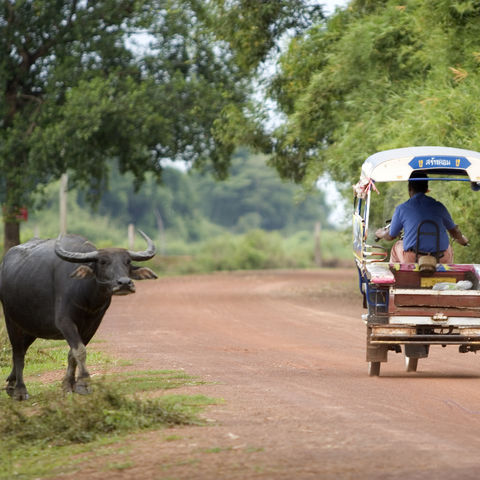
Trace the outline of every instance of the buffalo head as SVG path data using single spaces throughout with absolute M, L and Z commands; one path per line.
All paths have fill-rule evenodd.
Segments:
M 126 295 L 135 292 L 135 286 L 133 280 L 153 279 L 157 277 L 155 273 L 150 269 L 146 267 L 140 267 L 132 264 L 132 261 L 145 261 L 151 259 L 155 254 L 155 246 L 152 241 L 144 232 L 140 231 L 140 233 L 147 242 L 147 249 L 144 251 L 136 252 L 121 248 L 116 248 L 94 249 L 92 244 L 92 251 L 85 252 L 73 251 L 67 251 L 62 245 L 63 236 L 60 234 L 55 243 L 55 251 L 56 255 L 67 262 L 80 263 L 82 264 L 72 272 L 70 276 L 77 279 L 94 278 L 98 284 L 110 290 L 113 295 Z

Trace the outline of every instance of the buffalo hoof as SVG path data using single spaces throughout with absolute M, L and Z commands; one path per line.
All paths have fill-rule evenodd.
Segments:
M 15 388 L 13 393 L 12 398 L 18 401 L 20 401 L 27 400 L 29 397 L 29 395 L 26 389 L 27 388 Z
M 75 387 L 75 379 L 71 379 L 68 377 L 64 377 L 62 381 L 62 387 L 63 393 L 73 393 L 74 385 Z
M 82 395 L 86 395 L 91 393 L 91 389 L 88 383 L 79 381 L 81 382 L 76 382 L 73 389 L 74 393 L 76 393 Z
M 62 389 L 65 394 L 73 393 L 74 389 L 74 383 L 73 383 L 68 380 L 64 380 L 63 382 L 62 380 Z

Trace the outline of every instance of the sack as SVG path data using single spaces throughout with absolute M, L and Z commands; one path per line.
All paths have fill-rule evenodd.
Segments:
M 432 290 L 444 291 L 445 290 L 468 290 L 472 288 L 473 287 L 473 283 L 472 282 L 467 280 L 462 280 L 464 281 L 459 281 L 455 283 L 451 282 L 440 282 L 435 284 L 432 288 Z
M 424 276 L 428 276 L 433 274 L 436 270 L 437 260 L 433 255 L 421 255 L 423 256 L 419 256 L 418 261 L 420 274 Z

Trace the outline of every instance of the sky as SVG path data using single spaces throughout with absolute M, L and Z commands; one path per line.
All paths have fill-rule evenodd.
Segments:
M 346 6 L 349 2 L 349 0 L 323 0 L 322 5 L 324 6 L 324 10 L 325 14 L 330 15 L 332 14 L 337 6 L 342 8 Z

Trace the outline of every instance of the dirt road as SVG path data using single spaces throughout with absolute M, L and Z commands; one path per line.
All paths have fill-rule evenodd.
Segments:
M 225 403 L 209 407 L 203 415 L 209 420 L 206 427 L 184 427 L 138 435 L 124 444 L 117 458 L 88 462 L 79 478 L 160 479 L 323 479 L 478 479 L 480 475 L 480 357 L 471 354 L 459 354 L 455 347 L 433 347 L 429 359 L 419 361 L 418 373 L 405 373 L 403 355 L 392 353 L 379 378 L 368 378 L 365 357 L 365 327 L 360 317 L 363 312 L 354 269 L 220 274 L 161 279 L 149 282 L 137 282 L 138 291 L 135 295 L 115 299 L 97 335 L 108 342 L 101 346 L 116 356 L 133 360 L 136 369 L 182 369 L 211 383 L 186 389 L 191 394 L 200 393 L 223 399 Z M 124 462 L 125 468 L 107 471 L 99 462 Z

